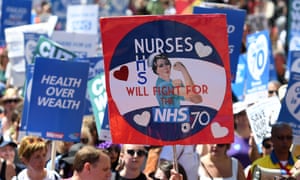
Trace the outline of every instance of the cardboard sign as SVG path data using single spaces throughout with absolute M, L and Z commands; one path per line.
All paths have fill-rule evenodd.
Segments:
M 67 8 L 67 15 L 66 32 L 73 33 L 96 34 L 97 34 L 99 25 L 98 18 L 98 5 L 69 5 Z
M 38 57 L 35 63 L 34 72 L 32 82 L 32 87 L 26 87 L 31 89 L 29 110 L 28 115 L 27 129 L 28 134 L 31 134 L 54 140 L 75 141 L 79 141 L 84 109 L 85 96 L 87 87 L 87 80 L 89 67 L 89 63 L 84 62 L 64 61 Z
M 263 99 L 259 101 L 253 105 L 249 106 L 246 110 L 247 114 L 253 134 L 254 134 L 254 138 L 257 144 L 259 144 L 258 147 L 261 147 L 262 140 L 266 137 L 270 137 L 271 131 L 271 125 L 275 124 L 279 115 L 280 110 L 281 108 L 281 104 L 278 97 L 274 96 L 269 98 Z
M 285 96 L 282 101 L 282 107 L 279 116 L 278 121 L 281 122 L 286 122 L 290 124 L 293 129 L 294 136 L 295 135 L 300 137 L 300 85 L 300 51 L 292 51 L 291 54 L 292 61 L 293 63 L 291 67 L 291 72 L 289 81 Z M 296 138 L 294 140 L 295 145 L 296 144 L 300 144 L 300 140 Z
M 119 143 L 154 144 L 158 145 L 167 144 L 227 143 L 233 141 L 233 122 L 230 79 L 230 75 L 226 15 L 193 15 L 124 17 L 104 18 L 100 19 L 103 44 L 106 85 L 108 98 L 110 127 L 113 141 Z M 123 27 L 122 32 L 119 27 Z

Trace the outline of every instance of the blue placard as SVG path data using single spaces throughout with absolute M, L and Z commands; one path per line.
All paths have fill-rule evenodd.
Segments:
M 24 102 L 22 114 L 20 129 L 22 131 L 26 131 L 27 127 L 28 119 L 28 114 L 29 106 L 30 98 L 29 100 L 31 93 L 32 81 L 34 70 L 34 64 L 28 64 L 26 67 L 26 78 L 24 92 Z
M 23 25 L 30 24 L 31 20 L 32 0 L 3 0 L 2 3 L 1 25 L 0 38 L 1 40 L 5 40 L 4 31 L 5 28 Z
M 234 81 L 236 73 L 238 60 L 240 54 L 240 50 L 242 42 L 243 28 L 246 15 L 246 11 L 245 10 L 237 9 L 215 8 L 210 8 L 200 7 L 194 6 L 193 11 L 194 14 L 208 14 L 223 13 L 227 15 L 227 27 L 229 48 L 230 60 L 230 67 L 231 71 L 232 81 Z
M 267 91 L 268 87 L 267 87 L 269 80 L 269 75 L 270 59 L 272 52 L 271 48 L 271 44 L 269 36 L 269 32 L 266 30 L 262 31 L 248 35 L 246 44 L 247 48 L 247 82 L 245 99 L 250 103 L 254 102 L 262 98 L 267 98 L 268 94 Z
M 299 125 L 300 119 L 300 51 L 291 51 L 291 58 L 292 62 L 293 62 L 291 66 L 290 77 L 288 84 L 287 91 L 286 89 L 286 94 L 282 101 L 282 107 L 279 116 L 278 121 L 281 122 L 286 122 L 290 124 L 293 129 L 294 136 L 295 135 L 300 136 L 300 123 Z M 299 140 L 298 143 L 296 144 L 299 144 Z
M 41 136 L 47 139 L 55 140 L 74 141 L 79 141 L 82 121 L 85 105 L 85 97 L 87 86 L 89 63 L 85 62 L 63 61 L 60 60 L 37 57 L 36 59 L 30 98 L 30 105 L 28 115 L 27 132 L 30 134 Z
M 247 62 L 246 64 L 247 59 L 247 55 L 245 54 L 241 54 L 239 57 L 237 68 L 236 76 L 235 81 L 231 83 L 231 85 L 233 93 L 239 102 L 244 100 L 244 97 L 246 84 L 247 77 L 246 79 Z

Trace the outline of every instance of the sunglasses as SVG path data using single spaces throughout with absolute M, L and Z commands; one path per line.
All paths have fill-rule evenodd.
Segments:
M 272 146 L 273 145 L 269 143 L 265 143 L 264 145 L 263 143 L 263 147 L 266 149 L 270 149 Z
M 276 136 L 277 139 L 282 141 L 285 140 L 292 140 L 293 138 L 293 136 Z
M 10 100 L 5 100 L 4 102 L 5 104 L 16 103 L 20 100 L 16 99 L 8 99 Z
M 278 95 L 278 91 L 276 90 L 269 90 L 268 93 L 270 94 L 274 94 L 275 92 L 277 96 Z
M 145 156 L 146 155 L 146 151 L 142 150 L 135 150 L 129 149 L 125 152 L 128 152 L 126 153 L 132 156 L 137 155 L 139 157 Z

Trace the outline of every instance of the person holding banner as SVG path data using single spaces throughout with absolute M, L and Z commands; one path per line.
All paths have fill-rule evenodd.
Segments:
M 142 167 L 144 163 L 147 153 L 145 146 L 141 145 L 129 144 L 124 144 L 121 149 L 119 161 L 119 166 L 117 167 L 117 171 L 116 175 L 115 180 L 147 180 L 147 179 L 146 175 L 142 172 Z
M 177 62 L 173 65 L 173 69 L 181 72 L 184 79 L 184 83 L 179 79 L 172 80 L 170 77 L 171 75 L 171 63 L 168 57 L 164 54 L 152 54 L 149 58 L 149 63 L 151 64 L 153 72 L 158 76 L 156 83 L 156 87 L 157 91 L 156 96 L 157 100 L 159 103 L 160 107 L 169 107 L 180 108 L 180 101 L 187 100 L 193 103 L 197 104 L 202 102 L 202 96 L 198 94 L 191 92 L 187 93 L 185 86 L 189 86 L 193 87 L 194 83 L 187 69 L 181 62 Z
M 15 180 L 31 180 L 35 179 L 44 180 L 59 180 L 61 179 L 57 172 L 53 170 L 48 170 L 45 168 L 46 162 L 47 146 L 46 141 L 39 137 L 33 136 L 26 136 L 22 138 L 18 151 L 19 156 L 22 162 L 26 165 L 26 169 L 22 170 L 18 175 L 13 178 Z
M 178 163 L 178 174 L 174 168 L 174 162 L 168 160 L 162 159 L 160 159 L 159 162 L 158 167 L 153 176 L 154 176 L 153 180 L 188 180 L 186 173 L 182 165 Z

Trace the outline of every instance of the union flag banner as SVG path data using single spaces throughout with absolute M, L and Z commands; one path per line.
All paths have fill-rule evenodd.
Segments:
M 105 76 L 108 100 L 109 121 L 113 143 L 123 143 L 161 145 L 188 144 L 211 143 L 230 143 L 233 139 L 233 122 L 230 71 L 226 16 L 222 14 L 203 14 L 197 15 L 151 16 L 119 17 L 100 18 L 103 47 Z

